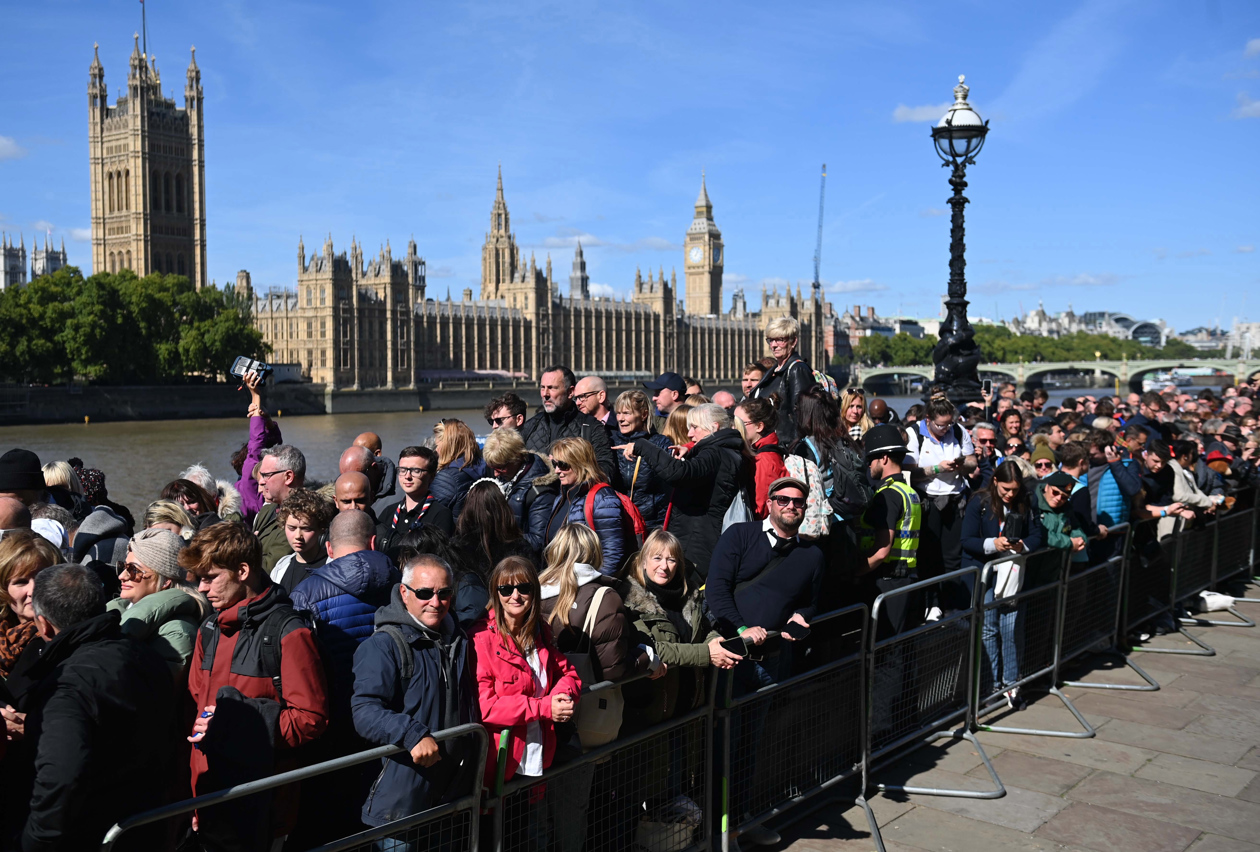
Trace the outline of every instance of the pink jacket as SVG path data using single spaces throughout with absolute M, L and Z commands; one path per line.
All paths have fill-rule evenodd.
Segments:
M 551 713 L 551 696 L 563 693 L 578 699 L 583 686 L 575 670 L 555 647 L 550 630 L 546 625 L 542 626 L 538 651 L 542 665 L 547 674 L 547 696 L 533 699 L 534 679 L 527 660 L 513 643 L 505 643 L 495 626 L 495 616 L 493 610 L 473 625 L 471 633 L 481 716 L 491 738 L 491 748 L 487 757 L 486 783 L 492 790 L 494 785 L 500 732 L 505 728 L 510 729 L 510 749 L 505 770 L 505 779 L 513 778 L 524 754 L 527 722 L 539 721 L 543 739 L 543 766 L 550 766 L 555 752 L 556 738 Z

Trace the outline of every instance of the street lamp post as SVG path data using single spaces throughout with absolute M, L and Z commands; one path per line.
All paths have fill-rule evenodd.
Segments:
M 982 121 L 967 100 L 969 89 L 961 75 L 954 91 L 955 101 L 941 121 L 931 131 L 937 152 L 946 167 L 953 167 L 949 181 L 954 191 L 949 203 L 951 210 L 950 275 L 948 285 L 947 314 L 940 330 L 939 340 L 933 351 L 936 385 L 944 388 L 951 400 L 957 404 L 981 400 L 980 383 L 977 370 L 981 355 L 966 313 L 967 308 L 965 271 L 964 208 L 969 200 L 962 194 L 967 185 L 965 178 L 966 165 L 973 164 L 984 143 L 988 130 L 988 121 Z

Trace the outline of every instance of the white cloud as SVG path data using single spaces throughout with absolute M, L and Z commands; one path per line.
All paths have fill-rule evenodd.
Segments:
M 1043 279 L 1038 283 L 1038 287 L 1058 287 L 1062 286 L 1085 287 L 1111 286 L 1119 282 L 1124 276 L 1111 273 L 1092 274 L 1088 273 L 1080 273 L 1070 276 L 1055 276 Z
M 1240 92 L 1237 97 L 1238 105 L 1231 114 L 1232 117 L 1237 119 L 1250 118 L 1260 118 L 1260 100 L 1254 100 L 1249 97 L 1248 93 L 1244 92 Z
M 1236 248 L 1236 253 L 1252 253 L 1255 249 L 1255 245 L 1241 245 Z
M 733 287 L 740 287 L 750 282 L 751 279 L 746 275 L 738 273 L 724 273 L 723 280 L 725 285 L 730 285 Z
M 928 208 L 920 211 L 919 216 L 925 218 L 933 218 L 948 215 L 949 211 L 941 208 Z
M 884 291 L 888 289 L 887 285 L 876 283 L 872 278 L 833 282 L 823 285 L 827 293 L 851 293 Z
M 1248 41 L 1243 54 L 1247 57 L 1253 57 L 1260 56 L 1260 38 L 1253 38 Z
M 33 223 L 32 228 L 38 233 L 46 233 L 56 229 L 55 225 L 45 220 L 40 220 Z
M 600 283 L 590 282 L 589 289 L 591 295 L 597 297 L 613 297 L 619 294 L 611 285 Z
M 632 253 L 646 251 L 681 251 L 682 244 L 660 237 L 646 237 L 630 242 L 617 242 L 603 239 L 595 235 L 573 229 L 561 229 L 558 235 L 545 238 L 540 244 L 528 244 L 527 247 L 539 247 L 548 249 L 573 248 L 580 242 L 584 248 L 601 247 L 624 253 Z
M 90 228 L 71 228 L 69 231 L 72 241 L 79 242 L 90 242 L 91 238 L 91 232 Z
M 426 270 L 426 277 L 431 278 L 449 278 L 456 277 L 456 274 L 452 267 L 443 265 L 436 267 L 428 267 Z
M 12 137 L 0 136 L 0 160 L 17 159 L 24 157 L 28 152 L 15 141 Z
M 768 290 L 773 290 L 778 288 L 791 287 L 790 283 L 787 279 L 779 277 L 769 277 L 761 279 L 760 285 Z
M 905 122 L 930 122 L 934 123 L 940 120 L 949 109 L 953 102 L 949 101 L 942 104 L 911 107 L 899 104 L 893 112 L 893 121 L 898 123 Z

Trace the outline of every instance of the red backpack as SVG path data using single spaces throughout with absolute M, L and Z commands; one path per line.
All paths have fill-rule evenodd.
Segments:
M 614 489 L 614 494 L 618 497 L 621 503 L 624 516 L 628 518 L 633 529 L 636 542 L 636 551 L 641 548 L 647 533 L 646 525 L 637 506 L 633 503 L 630 497 Z M 603 482 L 597 482 L 592 485 L 585 499 L 584 514 L 587 526 L 594 530 L 594 502 L 596 493 L 602 488 L 611 488 L 610 484 Z

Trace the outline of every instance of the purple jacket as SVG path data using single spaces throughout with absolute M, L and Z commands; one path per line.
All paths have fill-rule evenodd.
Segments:
M 278 424 L 266 417 L 254 416 L 250 418 L 250 425 L 246 458 L 242 466 L 241 477 L 237 484 L 237 489 L 241 497 L 241 510 L 243 521 L 247 526 L 252 525 L 253 519 L 261 509 L 264 502 L 254 479 L 254 472 L 261 459 L 262 451 L 283 442 Z

